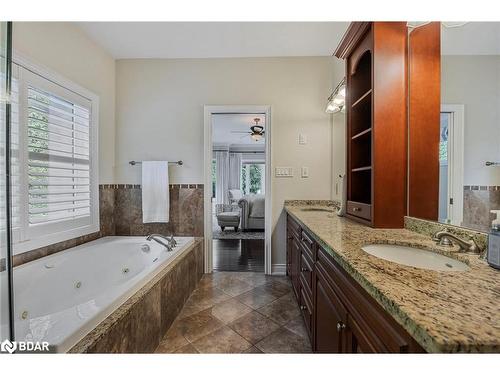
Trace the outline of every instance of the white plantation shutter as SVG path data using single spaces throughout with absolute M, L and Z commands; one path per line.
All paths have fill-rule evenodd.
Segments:
M 19 122 L 20 126 L 18 148 L 19 181 L 12 181 L 12 192 L 18 196 L 19 225 L 20 230 L 18 247 L 23 251 L 98 231 L 98 195 L 96 165 L 96 132 L 93 127 L 95 119 L 92 115 L 93 101 L 61 85 L 19 66 Z
M 17 70 L 14 65 L 12 70 L 11 87 L 11 95 L 10 99 L 11 109 L 10 117 L 11 125 L 11 140 L 10 144 L 11 152 L 11 210 L 12 218 L 11 223 L 14 234 L 14 240 L 18 239 L 18 233 L 20 226 L 20 185 L 21 175 L 19 163 L 19 84 Z M 1 178 L 0 185 L 0 206 L 1 212 L 5 212 L 5 208 L 6 200 L 5 195 L 6 191 L 5 186 L 6 180 Z M 0 136 L 2 140 L 2 153 L 4 152 L 6 132 L 5 126 L 0 128 Z M 3 123 L 5 114 L 5 105 L 0 106 L 0 115 Z M 6 220 L 0 220 L 0 229 L 2 232 L 6 230 Z M 6 158 L 2 158 L 0 168 L 5 171 L 6 165 Z
M 90 215 L 89 131 L 90 121 L 90 108 L 85 108 L 63 98 L 29 85 L 28 90 L 28 109 L 27 114 L 28 136 L 29 218 L 30 225 L 77 218 Z

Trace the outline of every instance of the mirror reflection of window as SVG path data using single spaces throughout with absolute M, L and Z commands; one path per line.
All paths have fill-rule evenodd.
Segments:
M 449 129 L 450 113 L 446 113 L 442 112 L 440 118 L 440 132 L 439 155 L 439 162 L 440 166 L 439 177 L 439 221 L 444 222 L 449 222 L 448 204 L 450 199 L 448 185 L 448 176 L 449 168 L 448 164 L 449 156 L 448 131 Z

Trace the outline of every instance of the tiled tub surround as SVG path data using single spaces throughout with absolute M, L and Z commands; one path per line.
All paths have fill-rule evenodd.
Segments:
M 500 273 L 489 266 L 476 255 L 457 254 L 455 247 L 451 253 L 436 246 L 429 236 L 416 233 L 406 229 L 373 229 L 328 212 L 302 211 L 300 206 L 285 206 L 286 211 L 312 233 L 315 240 L 320 243 L 345 270 L 428 352 L 500 352 Z M 442 272 L 419 269 L 385 261 L 367 254 L 360 248 L 369 243 L 388 243 L 422 247 L 434 251 L 447 252 L 452 256 L 464 261 L 471 267 L 468 272 Z
M 168 330 L 183 307 L 185 302 L 196 287 L 203 274 L 203 242 L 202 238 L 196 238 L 194 243 L 143 287 L 124 303 L 74 346 L 70 349 L 69 353 L 152 353 L 158 346 L 162 337 Z
M 483 231 L 488 231 L 491 225 L 491 221 L 495 219 L 495 215 L 490 212 L 492 210 L 500 210 L 500 186 L 464 186 L 463 224 L 464 227 L 471 228 Z
M 203 236 L 203 185 L 197 184 L 184 185 L 176 184 L 170 185 L 170 222 L 165 224 L 157 223 L 142 224 L 142 194 L 140 185 L 99 185 L 100 231 L 16 255 L 13 258 L 13 265 L 17 266 L 42 257 L 89 242 L 102 237 L 117 235 L 133 236 L 157 233 L 179 236 L 190 236 L 199 237 Z
M 203 216 L 204 207 L 203 202 L 204 196 L 203 185 L 192 184 L 190 185 L 170 185 L 170 208 L 169 223 L 150 223 L 144 224 L 142 221 L 142 191 L 140 185 L 110 185 L 115 187 L 114 215 L 115 219 L 115 235 L 146 235 L 152 233 L 173 234 L 177 236 L 189 236 L 202 237 L 204 233 Z
M 204 275 L 198 287 L 186 303 L 183 309 L 156 349 L 156 353 L 311 353 L 307 330 L 304 325 L 298 305 L 294 297 L 289 280 L 283 276 L 267 276 L 262 273 L 244 272 L 219 272 Z

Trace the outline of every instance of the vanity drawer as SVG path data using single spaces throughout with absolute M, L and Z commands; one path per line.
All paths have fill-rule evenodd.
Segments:
M 369 204 L 361 203 L 357 202 L 349 201 L 347 203 L 347 212 L 352 215 L 361 218 L 368 220 L 371 220 L 371 205 Z
M 302 248 L 313 262 L 316 260 L 316 244 L 315 242 L 309 234 L 303 230 L 301 232 L 300 240 L 302 247 Z
M 309 296 L 312 296 L 313 274 L 313 267 L 311 262 L 303 251 L 301 255 L 300 266 L 300 277 L 302 289 L 306 291 Z

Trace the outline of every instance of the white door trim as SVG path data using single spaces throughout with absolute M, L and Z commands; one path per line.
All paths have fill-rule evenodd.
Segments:
M 463 204 L 464 174 L 464 105 L 460 104 L 441 104 L 441 112 L 450 113 L 452 118 L 452 125 L 449 129 L 448 137 L 451 141 L 449 148 L 451 159 L 448 164 L 450 168 L 449 173 L 452 178 L 448 179 L 449 193 L 453 199 L 453 205 L 448 204 L 448 212 L 451 213 L 451 224 L 456 225 L 461 225 L 463 220 Z
M 266 165 L 265 184 L 265 262 L 264 269 L 266 274 L 272 274 L 271 242 L 272 224 L 272 191 L 271 176 L 272 172 L 271 159 L 271 106 L 267 105 L 204 105 L 204 210 L 205 266 L 205 273 L 210 273 L 213 271 L 212 246 L 212 209 L 211 205 L 212 187 L 211 174 L 212 152 L 212 115 L 221 113 L 264 114 L 266 130 L 265 138 L 265 161 Z

